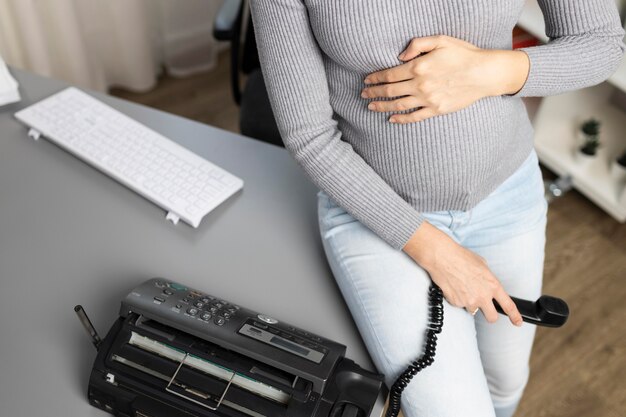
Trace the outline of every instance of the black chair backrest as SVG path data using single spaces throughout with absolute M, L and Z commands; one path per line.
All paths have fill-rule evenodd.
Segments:
M 216 18 L 214 29 L 214 37 L 219 40 L 226 40 L 231 42 L 231 87 L 234 100 L 240 108 L 240 132 L 245 135 L 259 140 L 279 146 L 284 146 L 271 107 L 262 75 L 256 43 L 252 18 L 250 13 L 245 13 L 246 18 L 244 23 L 244 11 L 248 10 L 248 2 L 244 0 L 225 0 Z M 240 77 L 242 73 L 247 75 L 245 89 L 241 92 Z M 241 40 L 242 34 L 244 36 L 242 45 Z
M 260 68 L 260 64 L 259 59 L 253 25 L 252 18 L 248 14 L 248 21 L 246 27 L 246 31 L 244 43 L 244 47 L 242 57 L 242 63 L 241 68 L 243 73 L 248 74 L 256 69 Z
M 247 0 L 226 0 L 219 11 L 215 23 L 213 33 L 214 37 L 218 40 L 231 42 L 231 86 L 233 97 L 237 105 L 241 105 L 242 92 L 240 86 L 240 71 L 246 75 L 260 68 L 260 64 L 255 39 L 252 19 L 250 13 L 246 13 L 245 25 L 243 22 L 244 11 L 249 9 Z M 243 51 L 241 49 L 241 40 L 242 32 L 244 36 Z

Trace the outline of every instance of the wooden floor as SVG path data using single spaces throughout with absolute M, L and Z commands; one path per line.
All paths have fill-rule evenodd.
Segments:
M 531 362 L 531 377 L 516 417 L 626 417 L 626 225 L 619 224 L 577 192 L 573 191 L 551 204 L 549 211 L 548 233 L 544 285 L 544 293 L 556 295 L 567 300 L 571 310 L 571 317 L 565 327 L 560 329 L 538 329 Z M 133 101 L 229 130 L 238 131 L 238 109 L 231 97 L 227 54 L 222 54 L 218 68 L 209 73 L 183 79 L 163 77 L 155 90 L 145 94 L 134 94 L 114 89 L 113 94 Z M 552 177 L 546 170 L 545 177 Z

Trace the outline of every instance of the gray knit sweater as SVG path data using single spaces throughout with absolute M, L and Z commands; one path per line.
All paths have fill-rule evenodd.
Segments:
M 286 147 L 320 189 L 394 248 L 401 249 L 424 220 L 421 212 L 445 210 L 469 210 L 487 196 L 520 166 L 533 148 L 533 132 L 521 97 L 552 95 L 601 83 L 615 71 L 624 52 L 623 31 L 614 0 L 539 0 L 546 20 L 546 33 L 552 39 L 548 44 L 524 49 L 531 61 L 530 74 L 522 90 L 515 95 L 486 98 L 461 111 L 410 124 L 394 124 L 387 121 L 390 113 L 377 113 L 366 109 L 369 101 L 360 97 L 364 78 L 369 73 L 401 64 L 397 57 L 412 38 L 440 34 L 461 38 L 482 48 L 511 49 L 513 28 L 520 15 L 525 0 L 251 0 L 251 11 L 263 75 L 278 127 Z

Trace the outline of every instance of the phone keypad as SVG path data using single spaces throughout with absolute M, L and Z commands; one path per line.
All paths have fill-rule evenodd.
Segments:
M 160 295 L 154 298 L 163 304 L 168 300 L 173 300 L 175 304 L 175 311 L 181 312 L 192 318 L 216 325 L 222 326 L 235 316 L 240 307 L 229 302 L 188 288 L 182 285 L 172 282 L 156 281 L 155 286 L 162 290 Z

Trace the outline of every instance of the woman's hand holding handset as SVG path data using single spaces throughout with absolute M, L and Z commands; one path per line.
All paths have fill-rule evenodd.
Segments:
M 363 89 L 362 97 L 372 99 L 383 97 L 396 97 L 392 100 L 370 102 L 368 109 L 379 112 L 395 112 L 416 109 L 409 113 L 391 115 L 389 121 L 395 123 L 411 123 L 460 110 L 485 97 L 513 94 L 522 88 L 528 76 L 530 65 L 528 56 L 523 51 L 484 50 L 462 40 L 444 36 L 414 38 L 399 58 L 404 63 L 392 68 L 369 74 L 364 81 L 368 84 L 376 84 Z M 484 259 L 458 244 L 451 238 L 428 222 L 424 222 L 402 249 L 428 272 L 434 282 L 441 288 L 446 299 L 452 305 L 466 308 L 470 313 L 480 308 L 488 322 L 493 323 L 499 318 L 493 302 L 493 298 L 497 301 L 514 325 L 521 326 L 522 318 L 515 304 L 491 271 Z
M 403 249 L 413 259 L 428 272 L 431 278 L 441 289 L 446 299 L 451 305 L 466 308 L 470 313 L 480 308 L 488 322 L 493 323 L 499 318 L 492 300 L 496 299 L 513 324 L 521 326 L 522 318 L 514 302 L 506 292 L 499 281 L 490 270 L 485 260 L 471 251 L 463 247 L 433 225 L 425 221 L 413 235 Z
M 523 87 L 529 74 L 530 62 L 526 53 L 521 51 L 481 49 L 465 41 L 447 36 L 431 36 L 433 37 L 414 38 L 398 58 L 405 63 L 394 67 L 369 74 L 364 80 L 365 84 L 376 84 L 363 89 L 361 97 L 370 99 L 395 97 L 395 100 L 371 101 L 368 106 L 370 110 L 378 112 L 394 112 L 417 109 L 413 112 L 402 114 L 392 114 L 388 120 L 393 123 L 407 123 L 418 122 L 436 116 L 454 112 L 467 107 L 482 98 L 516 93 Z

